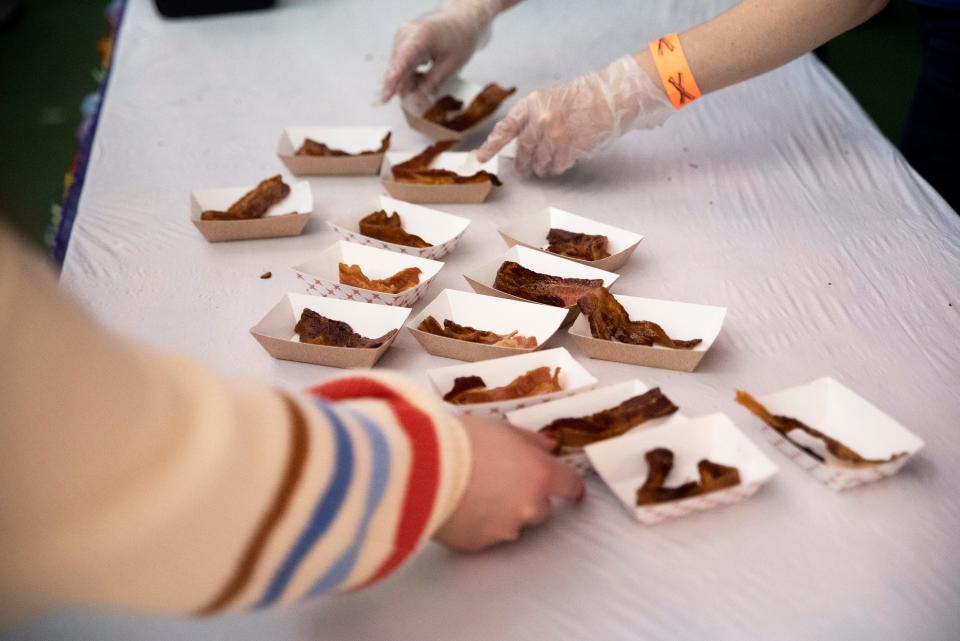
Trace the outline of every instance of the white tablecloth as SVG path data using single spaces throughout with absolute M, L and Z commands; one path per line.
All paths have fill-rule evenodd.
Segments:
M 762 394 L 830 373 L 916 431 L 928 447 L 895 478 L 836 495 L 761 442 L 782 471 L 752 500 L 652 527 L 637 525 L 595 478 L 582 508 L 561 509 L 551 523 L 524 536 L 520 542 L 479 556 L 457 556 L 433 546 L 397 575 L 365 592 L 274 611 L 198 623 L 83 611 L 51 614 L 6 636 L 36 639 L 458 639 L 939 639 L 956 638 L 960 615 L 960 218 L 916 175 L 834 78 L 810 55 L 771 74 L 704 99 L 679 113 L 659 131 L 629 134 L 604 155 L 555 180 L 520 179 L 505 162 L 504 185 L 487 204 L 443 207 L 474 221 L 427 297 L 446 287 L 469 289 L 460 274 L 504 249 L 495 227 L 515 217 L 550 204 L 647 235 L 615 289 L 623 293 L 727 306 L 724 331 L 695 374 L 675 373 L 579 358 L 605 384 L 636 377 L 663 387 L 688 415 L 725 411 L 758 443 L 760 424 L 731 400 L 736 387 Z M 189 222 L 188 195 L 192 188 L 250 183 L 282 169 L 273 151 L 282 126 L 390 124 L 396 150 L 419 150 L 427 141 L 406 127 L 397 106 L 373 106 L 395 27 L 430 3 L 282 0 L 273 12 L 179 22 L 161 20 L 148 0 L 130 0 L 114 71 L 61 283 L 117 330 L 202 358 L 224 372 L 296 389 L 335 373 L 327 368 L 272 360 L 247 331 L 287 291 L 299 291 L 290 267 L 335 241 L 323 219 L 361 208 L 382 191 L 376 178 L 314 178 L 315 218 L 299 238 L 208 245 Z M 588 2 L 530 0 L 498 20 L 491 45 L 466 68 L 468 78 L 517 85 L 522 93 L 597 67 L 657 36 L 704 20 L 728 4 L 722 1 Z M 405 333 L 380 363 L 424 379 L 424 368 L 452 363 L 427 354 Z M 567 335 L 555 342 L 577 353 Z

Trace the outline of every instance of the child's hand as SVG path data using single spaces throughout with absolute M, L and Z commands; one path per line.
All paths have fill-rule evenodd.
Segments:
M 515 540 L 524 526 L 538 524 L 550 517 L 552 496 L 578 501 L 584 497 L 583 483 L 573 468 L 549 454 L 555 443 L 548 437 L 512 427 L 499 420 L 465 417 L 460 417 L 472 443 L 472 469 L 467 487 L 459 504 L 449 519 L 433 536 L 437 541 L 451 548 L 462 551 L 478 551 L 498 543 Z

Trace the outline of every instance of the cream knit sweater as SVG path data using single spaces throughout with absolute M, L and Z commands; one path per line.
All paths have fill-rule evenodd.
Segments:
M 0 546 L 0 623 L 53 606 L 75 604 L 125 606 L 197 615 L 264 606 L 366 585 L 394 571 L 445 521 L 459 501 L 470 472 L 470 445 L 461 425 L 426 394 L 398 375 L 366 374 L 334 378 L 298 396 L 262 386 L 229 383 L 196 360 L 159 353 L 106 332 L 58 288 L 51 270 L 0 226 Z

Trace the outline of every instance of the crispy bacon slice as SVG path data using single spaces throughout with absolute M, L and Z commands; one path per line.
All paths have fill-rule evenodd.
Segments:
M 449 95 L 442 97 L 423 114 L 423 118 L 454 131 L 462 132 L 470 128 L 495 112 L 502 102 L 516 91 L 515 86 L 507 89 L 501 87 L 495 83 L 488 83 L 466 108 L 460 111 L 463 106 L 463 102 Z
M 455 379 L 453 388 L 443 396 L 443 400 L 456 405 L 503 401 L 549 393 L 562 390 L 559 381 L 560 367 L 556 368 L 552 374 L 549 367 L 544 366 L 530 370 L 503 387 L 487 388 L 482 378 L 477 376 L 461 377 Z
M 648 420 L 667 416 L 677 411 L 678 407 L 657 387 L 626 400 L 614 407 L 606 409 L 588 416 L 573 418 L 558 418 L 538 431 L 549 435 L 556 439 L 555 454 L 563 454 L 578 450 L 589 444 L 621 435 Z
M 309 309 L 304 309 L 300 319 L 293 330 L 299 335 L 300 342 L 319 345 L 358 348 L 376 348 L 388 341 L 399 331 L 394 329 L 380 337 L 371 339 L 356 333 L 348 323 L 327 318 Z
M 416 267 L 406 268 L 384 279 L 371 279 L 365 275 L 359 265 L 349 265 L 340 261 L 339 266 L 339 283 L 368 290 L 393 294 L 397 294 L 417 285 L 420 281 L 421 270 Z
M 383 154 L 389 149 L 391 136 L 391 132 L 388 132 L 382 139 L 379 148 L 374 150 L 366 150 L 354 153 L 346 152 L 342 150 L 330 147 L 325 144 L 309 138 L 306 138 L 299 149 L 294 154 L 319 157 L 356 157 Z
M 640 506 L 681 499 L 712 492 L 740 484 L 740 476 L 737 467 L 726 466 L 704 459 L 698 461 L 699 482 L 693 481 L 671 488 L 663 486 L 673 466 L 673 452 L 665 448 L 657 448 L 646 452 L 645 457 L 649 467 L 647 478 L 636 494 L 636 504 Z
M 280 202 L 290 194 L 290 186 L 283 182 L 281 175 L 276 175 L 259 183 L 255 188 L 248 192 L 225 211 L 208 210 L 201 213 L 201 220 L 244 220 L 260 218 L 274 205 Z
M 886 459 L 869 459 L 865 458 L 839 441 L 793 418 L 780 415 L 773 415 L 758 401 L 747 392 L 738 389 L 736 393 L 736 401 L 745 407 L 779 433 L 792 444 L 821 462 L 828 463 L 821 455 L 811 449 L 800 444 L 788 435 L 794 430 L 799 430 L 823 442 L 831 455 L 844 464 L 860 467 L 866 467 L 878 465 L 894 461 L 908 454 L 905 452 L 897 453 Z
M 557 228 L 550 228 L 547 237 L 548 244 L 547 251 L 553 253 L 573 258 L 590 261 L 596 261 L 610 256 L 608 249 L 608 237 L 604 235 L 593 235 L 569 231 Z
M 361 234 L 383 241 L 416 248 L 425 248 L 433 246 L 420 237 L 407 232 L 402 228 L 400 215 L 395 212 L 388 216 L 385 210 L 379 210 L 370 214 L 359 221 L 359 230 Z
M 472 327 L 460 325 L 446 318 L 442 325 L 431 315 L 425 318 L 418 326 L 418 330 L 445 337 L 471 342 L 501 347 L 531 349 L 537 346 L 537 338 L 520 336 L 517 331 L 502 335 L 489 331 L 479 330 Z
M 592 336 L 596 338 L 637 345 L 650 346 L 654 344 L 676 349 L 691 349 L 703 341 L 702 339 L 680 340 L 673 339 L 656 323 L 644 320 L 638 321 L 631 320 L 625 309 L 607 289 L 601 287 L 589 293 L 578 300 L 578 305 L 582 313 L 587 316 Z
M 460 111 L 463 107 L 462 101 L 450 95 L 446 95 L 440 98 L 423 113 L 422 118 L 428 121 L 443 125 L 445 125 L 449 113 Z
M 513 261 L 505 261 L 499 268 L 494 281 L 493 288 L 529 300 L 559 307 L 569 307 L 577 303 L 579 299 L 603 285 L 602 279 L 590 279 L 566 278 L 542 274 L 529 269 Z
M 439 154 L 449 149 L 456 141 L 451 140 L 447 141 L 441 141 L 427 148 L 423 152 L 404 162 L 393 166 L 392 171 L 395 181 L 422 184 L 464 184 L 490 182 L 496 186 L 501 186 L 501 182 L 495 174 L 481 170 L 469 176 L 463 176 L 447 169 L 429 169 L 430 165 Z

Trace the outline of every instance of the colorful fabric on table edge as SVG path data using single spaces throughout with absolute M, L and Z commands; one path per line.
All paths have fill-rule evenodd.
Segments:
M 64 192 L 61 204 L 51 206 L 51 222 L 47 232 L 46 242 L 57 269 L 62 267 L 77 212 L 93 142 L 99 120 L 101 107 L 107 90 L 112 65 L 114 46 L 126 7 L 126 0 L 111 0 L 106 9 L 105 14 L 110 30 L 109 34 L 98 41 L 97 48 L 100 59 L 100 68 L 94 71 L 94 76 L 99 82 L 97 89 L 86 97 L 81 104 L 82 120 L 77 131 L 77 136 L 79 145 L 69 168 L 64 177 Z

